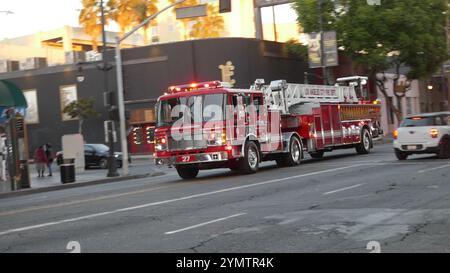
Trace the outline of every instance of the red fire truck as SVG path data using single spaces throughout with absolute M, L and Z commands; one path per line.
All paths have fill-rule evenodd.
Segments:
M 250 89 L 234 89 L 219 82 L 211 82 L 170 87 L 168 92 L 159 98 L 156 109 L 157 121 L 155 132 L 155 164 L 174 166 L 182 179 L 191 179 L 196 177 L 200 170 L 216 168 L 229 168 L 245 174 L 256 173 L 262 161 L 275 161 L 281 167 L 295 166 L 300 164 L 306 152 L 313 158 L 322 158 L 325 153 L 336 149 L 355 148 L 358 154 L 368 154 L 373 147 L 373 141 L 382 135 L 380 124 L 380 105 L 375 102 L 366 102 L 357 96 L 357 87 L 352 78 L 348 78 L 351 86 L 330 86 L 295 84 L 290 84 L 283 80 L 275 81 L 266 86 L 263 80 L 257 80 Z

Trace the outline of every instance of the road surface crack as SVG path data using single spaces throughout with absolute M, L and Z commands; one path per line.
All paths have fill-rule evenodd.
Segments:
M 202 247 L 206 244 L 215 239 L 217 237 L 212 237 L 206 240 L 202 241 L 196 245 L 192 247 L 188 248 L 191 249 L 193 252 L 198 253 L 199 253 L 197 249 L 198 248 Z

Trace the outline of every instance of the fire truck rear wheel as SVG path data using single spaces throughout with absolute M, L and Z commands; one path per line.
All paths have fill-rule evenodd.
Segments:
M 249 141 L 245 143 L 244 156 L 241 160 L 240 164 L 239 169 L 242 174 L 252 174 L 257 172 L 259 168 L 260 157 L 260 153 L 258 147 L 255 142 L 251 141 Z
M 369 131 L 367 129 L 363 129 L 361 133 L 361 143 L 357 144 L 356 149 L 357 153 L 362 155 L 363 154 L 369 154 L 371 149 L 372 141 L 371 135 Z
M 197 177 L 199 172 L 199 170 L 197 167 L 191 166 L 177 166 L 176 169 L 180 177 L 184 179 L 192 179 Z
M 302 155 L 303 151 L 301 143 L 298 137 L 293 136 L 290 141 L 289 148 L 289 152 L 280 156 L 280 158 L 276 159 L 277 165 L 280 167 L 291 167 L 296 166 L 301 164 Z
M 314 152 L 310 153 L 310 156 L 314 159 L 322 159 L 324 155 L 324 151 L 317 151 L 319 152 Z

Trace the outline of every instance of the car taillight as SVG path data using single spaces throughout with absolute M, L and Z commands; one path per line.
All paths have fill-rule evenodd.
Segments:
M 432 138 L 438 138 L 439 134 L 439 130 L 434 128 L 432 129 L 430 129 L 430 134 Z
M 393 138 L 396 139 L 398 138 L 398 130 L 395 130 L 393 133 Z

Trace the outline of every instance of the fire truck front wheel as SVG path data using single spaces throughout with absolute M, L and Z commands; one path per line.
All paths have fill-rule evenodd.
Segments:
M 181 178 L 186 179 L 191 179 L 196 178 L 199 172 L 199 170 L 197 167 L 191 166 L 177 166 L 176 168 L 177 172 Z
M 251 141 L 247 141 L 249 142 L 246 142 L 244 151 L 245 151 L 244 157 L 242 158 L 240 162 L 239 171 L 243 174 L 252 174 L 257 172 L 259 168 L 260 157 L 260 153 L 258 147 L 255 142 Z
M 371 135 L 368 129 L 363 129 L 361 133 L 361 141 L 360 143 L 356 145 L 356 150 L 358 154 L 369 154 L 371 149 L 372 141 Z

